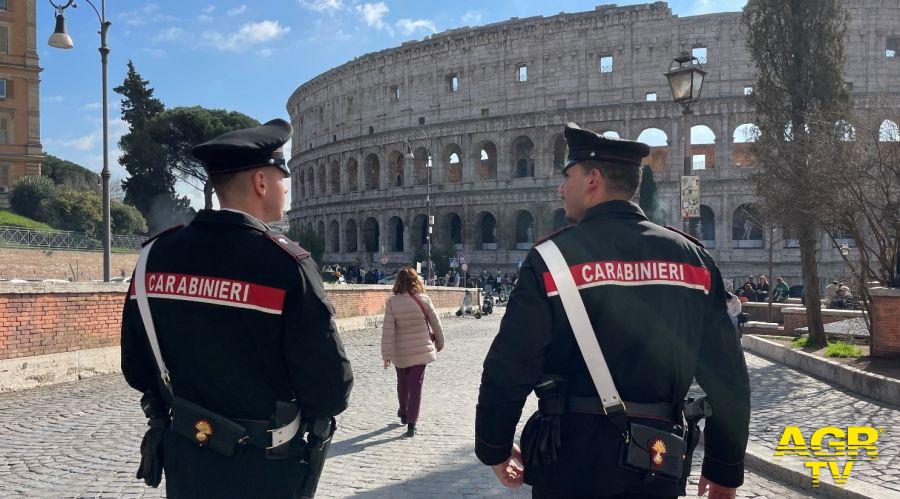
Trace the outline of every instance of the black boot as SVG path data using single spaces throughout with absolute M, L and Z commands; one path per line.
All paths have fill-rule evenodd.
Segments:
M 409 424 L 408 427 L 407 434 L 406 432 L 406 437 L 413 437 L 415 436 L 417 432 L 416 427 L 414 424 Z
M 407 424 L 407 420 L 405 415 L 402 415 L 399 409 L 398 410 L 397 415 L 400 419 L 401 425 L 405 425 Z

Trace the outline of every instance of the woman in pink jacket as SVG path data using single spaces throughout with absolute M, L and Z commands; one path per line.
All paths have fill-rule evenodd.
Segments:
M 444 341 L 440 320 L 429 297 L 424 294 L 424 285 L 415 270 L 409 267 L 404 267 L 398 272 L 393 290 L 394 294 L 386 303 L 381 345 L 382 354 L 385 370 L 393 363 L 397 373 L 397 390 L 399 402 L 398 414 L 402 424 L 408 424 L 407 437 L 413 437 L 416 433 L 416 424 L 418 420 L 425 365 L 436 360 L 436 353 L 443 349 Z

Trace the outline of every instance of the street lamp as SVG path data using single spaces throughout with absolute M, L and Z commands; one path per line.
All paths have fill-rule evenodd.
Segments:
M 101 57 L 102 87 L 103 156 L 103 168 L 101 173 L 102 185 L 103 219 L 103 278 L 105 282 L 110 282 L 110 264 L 111 242 L 109 182 L 110 176 L 108 161 L 108 123 L 107 70 L 109 49 L 107 45 L 107 32 L 111 24 L 106 18 L 105 0 L 101 0 L 101 7 L 99 11 L 91 0 L 84 0 L 92 7 L 100 22 L 100 45 L 99 50 Z M 56 24 L 55 29 L 48 42 L 51 47 L 63 49 L 70 49 L 74 47 L 71 37 L 67 33 L 64 15 L 64 10 L 70 7 L 77 8 L 76 0 L 67 0 L 65 4 L 57 4 L 52 0 L 48 0 L 56 11 Z
M 704 80 L 707 73 L 703 70 L 699 60 L 687 51 L 682 51 L 678 57 L 674 58 L 668 71 L 663 74 L 667 79 L 675 101 L 682 105 L 684 138 L 683 136 L 683 153 L 684 157 L 683 174 L 681 183 L 682 211 L 685 207 L 685 177 L 689 177 L 692 173 L 691 150 L 690 146 L 691 142 L 690 117 L 693 103 L 699 100 Z M 689 217 L 684 216 L 684 231 L 688 233 L 690 221 Z
M 431 281 L 432 276 L 432 236 L 434 221 L 431 211 L 430 189 L 432 160 L 428 144 L 429 138 L 427 133 L 421 128 L 415 129 L 422 134 L 425 142 L 426 176 L 426 222 L 427 226 L 426 239 L 427 262 L 426 273 L 426 283 Z M 406 146 L 406 159 L 415 160 L 415 155 L 412 148 L 413 138 L 408 137 L 404 139 Z

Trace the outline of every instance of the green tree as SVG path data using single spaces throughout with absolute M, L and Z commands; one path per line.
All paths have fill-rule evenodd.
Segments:
M 41 205 L 41 210 L 43 217 L 48 223 L 56 228 L 89 234 L 96 237 L 102 224 L 102 203 L 100 197 L 95 193 L 83 191 L 77 191 L 69 187 L 59 187 L 50 198 L 44 200 Z
M 32 176 L 26 176 L 17 180 L 13 186 L 10 196 L 10 208 L 17 214 L 40 221 L 45 222 L 47 220 L 42 220 L 41 205 L 42 202 L 52 197 L 56 189 L 55 183 L 50 179 L 46 177 Z
M 743 11 L 742 21 L 748 34 L 748 47 L 757 69 L 754 91 L 748 98 L 755 109 L 759 136 L 751 146 L 757 168 L 752 177 L 761 207 L 777 226 L 796 228 L 800 247 L 807 320 L 812 344 L 825 345 L 825 335 L 822 323 L 816 253 L 817 240 L 824 222 L 820 204 L 832 201 L 836 188 L 834 170 L 844 167 L 820 155 L 828 142 L 841 140 L 844 130 L 835 124 L 846 119 L 852 101 L 843 78 L 845 58 L 844 40 L 850 17 L 841 0 L 749 0 Z
M 67 186 L 80 191 L 85 191 L 100 192 L 100 176 L 96 173 L 76 163 L 48 154 L 41 167 L 41 175 L 49 178 L 58 186 Z
M 146 234 L 148 229 L 146 221 L 140 212 L 132 206 L 114 201 L 112 201 L 110 207 L 111 229 L 114 234 L 132 235 L 135 234 Z
M 659 205 L 657 193 L 657 187 L 654 177 L 654 173 L 650 165 L 643 165 L 639 191 L 639 205 L 650 220 L 655 223 L 660 224 L 664 224 L 664 222 Z
M 165 162 L 172 170 L 173 174 L 204 193 L 205 209 L 212 209 L 212 197 L 214 190 L 203 164 L 194 157 L 191 151 L 192 147 L 229 131 L 258 126 L 258 121 L 239 112 L 219 109 L 206 109 L 200 106 L 175 108 L 160 113 L 148 123 L 148 131 L 154 142 L 161 145 L 165 154 Z
M 456 257 L 457 252 L 455 248 L 451 246 L 433 246 L 431 253 L 432 260 L 434 263 L 434 270 L 435 276 L 444 276 L 449 270 L 450 259 Z M 427 254 L 426 250 L 420 248 L 415 251 L 414 258 L 416 262 L 422 262 L 422 273 L 424 277 L 427 272 Z
M 302 231 L 291 229 L 286 233 L 288 238 L 297 242 L 300 246 L 309 251 L 311 256 L 318 266 L 321 264 L 325 249 L 325 241 L 314 231 Z
M 129 172 L 130 177 L 122 181 L 122 186 L 125 193 L 125 202 L 137 208 L 147 220 L 150 232 L 155 233 L 169 226 L 186 220 L 192 217 L 193 211 L 187 198 L 177 196 L 175 192 L 176 177 L 166 163 L 164 148 L 147 133 L 147 123 L 164 110 L 162 102 L 154 96 L 148 80 L 143 79 L 135 69 L 133 63 L 129 61 L 127 74 L 121 86 L 114 87 L 114 91 L 124 96 L 121 102 L 122 118 L 129 126 L 129 131 L 120 139 L 119 146 L 123 153 L 119 160 L 120 164 Z

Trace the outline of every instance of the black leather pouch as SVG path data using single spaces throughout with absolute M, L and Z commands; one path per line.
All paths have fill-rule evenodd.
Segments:
M 627 469 L 646 473 L 651 477 L 659 477 L 674 480 L 680 479 L 684 470 L 684 461 L 687 448 L 685 440 L 680 436 L 667 431 L 639 424 L 631 423 L 629 427 L 629 440 L 623 444 L 620 465 Z
M 247 441 L 248 435 L 246 428 L 227 418 L 204 408 L 187 400 L 176 396 L 172 402 L 172 430 L 176 433 L 200 446 L 225 456 L 231 456 Z

